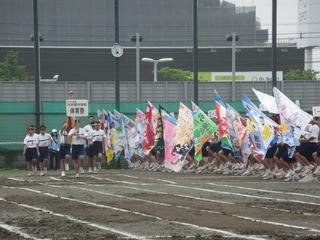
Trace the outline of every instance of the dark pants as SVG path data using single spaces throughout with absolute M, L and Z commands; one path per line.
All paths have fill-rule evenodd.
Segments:
M 59 153 L 52 151 L 50 151 L 49 160 L 49 169 L 57 170 L 60 169 L 60 162 Z

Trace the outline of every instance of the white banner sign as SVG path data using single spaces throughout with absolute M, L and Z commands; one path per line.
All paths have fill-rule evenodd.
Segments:
M 271 81 L 272 79 L 272 72 L 270 71 L 260 71 L 258 72 L 236 72 L 236 81 Z M 212 72 L 211 75 L 211 81 L 231 81 L 232 79 L 232 72 Z M 281 71 L 277 71 L 277 81 L 282 81 L 283 79 L 283 72 Z
M 320 117 L 320 106 L 313 106 L 312 109 L 313 117 Z
M 68 117 L 84 117 L 88 116 L 88 111 L 89 113 L 88 106 L 88 100 L 84 99 L 79 99 L 81 100 L 66 100 L 66 113 Z

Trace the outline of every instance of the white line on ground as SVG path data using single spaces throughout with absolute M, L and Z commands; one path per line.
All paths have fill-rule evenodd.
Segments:
M 111 196 L 118 197 L 124 199 L 136 201 L 141 201 L 146 202 L 152 204 L 165 206 L 170 207 L 176 207 L 178 208 L 190 210 L 204 212 L 212 214 L 217 214 L 221 215 L 224 213 L 219 212 L 202 209 L 193 208 L 186 206 L 174 205 L 156 201 L 153 201 L 136 198 L 126 197 L 126 196 L 109 193 L 104 191 L 100 191 L 84 188 L 76 187 L 72 187 L 71 185 L 71 188 L 77 189 L 89 192 L 98 193 L 98 194 Z M 279 226 L 302 230 L 308 230 L 308 231 L 320 233 L 320 230 L 313 228 L 288 224 L 278 222 L 268 221 L 260 219 L 245 216 L 237 215 L 228 215 L 230 216 L 250 221 L 262 223 Z
M 57 181 L 61 181 L 61 179 L 54 177 L 50 177 L 50 179 Z
M 126 186 L 118 186 L 120 187 L 134 190 L 153 193 L 159 194 L 163 194 L 180 197 L 198 200 L 201 201 L 210 202 L 214 202 L 224 204 L 235 204 L 237 203 L 227 202 L 216 200 L 205 198 L 196 197 L 188 195 L 175 194 L 166 192 L 161 192 L 148 189 L 143 189 L 134 187 Z M 264 209 L 276 211 L 287 212 L 295 214 L 301 214 L 307 216 L 312 216 L 319 217 L 320 215 L 320 214 L 307 213 L 305 212 L 297 213 L 293 211 L 293 212 L 289 210 L 276 208 L 262 207 L 263 206 L 250 205 L 249 207 L 255 208 L 259 208 Z
M 75 189 L 91 192 L 103 195 L 111 196 L 128 200 L 144 202 L 156 205 L 171 207 L 173 207 L 185 209 L 197 211 L 211 213 L 218 214 L 222 214 L 222 213 L 214 211 L 201 209 L 193 208 L 185 206 L 175 205 L 167 203 L 155 201 L 147 200 L 139 198 L 131 197 L 127 197 L 123 195 L 114 194 L 103 191 L 94 190 L 80 187 L 70 186 L 66 186 Z
M 23 182 L 26 180 L 17 178 L 10 177 L 7 179 L 15 181 Z
M 209 185 L 215 186 L 219 186 L 231 188 L 236 188 L 245 190 L 256 191 L 269 193 L 284 194 L 299 196 L 314 198 L 320 199 L 320 196 L 316 195 L 305 194 L 301 193 L 290 192 L 278 191 L 264 189 L 260 189 L 245 187 L 230 185 L 221 184 L 211 183 L 206 183 Z
M 146 183 L 137 183 L 125 181 L 115 180 L 110 178 L 102 177 L 104 178 L 93 176 L 88 176 L 91 178 L 98 180 L 106 180 L 111 182 L 120 183 L 131 185 L 149 186 L 153 185 L 152 184 Z
M 6 188 L 26 190 L 29 191 L 47 196 L 58 198 L 62 199 L 81 203 L 94 206 L 96 207 L 109 208 L 120 209 L 117 211 L 120 211 L 148 217 L 159 220 L 166 220 L 171 223 L 179 225 L 186 226 L 199 230 L 216 233 L 224 237 L 233 237 L 252 240 L 267 240 L 264 238 L 254 236 L 237 234 L 232 232 L 208 227 L 204 227 L 199 225 L 183 222 L 166 219 L 161 218 L 157 216 L 146 214 L 140 212 L 117 208 L 111 207 L 106 205 L 98 204 L 93 203 L 76 199 L 66 198 L 68 197 L 63 197 L 49 193 L 47 193 L 32 189 L 15 187 L 6 187 Z M 7 201 L 6 199 L 0 198 L 0 200 L 9 202 L 17 205 L 26 207 L 41 211 L 46 212 L 52 215 L 66 217 L 70 220 L 75 221 L 81 221 L 81 223 L 85 223 L 90 226 L 96 225 L 104 228 L 113 229 L 108 227 L 107 227 L 81 220 L 75 219 L 72 217 L 67 215 L 56 213 L 46 209 L 35 207 L 28 205 L 24 204 L 20 204 L 12 201 Z M 142 238 L 133 237 L 131 238 L 138 239 Z M 125 234 L 120 234 L 123 235 Z
M 219 191 L 211 189 L 195 187 L 192 187 L 180 185 L 176 185 L 166 184 L 166 186 L 180 188 L 196 190 L 201 191 L 214 193 L 226 195 L 231 195 L 249 198 L 263 199 L 267 200 L 271 200 L 281 202 L 290 202 L 306 204 L 311 205 L 320 206 L 320 203 L 311 202 L 299 201 L 301 200 L 286 199 L 267 197 L 254 195 L 244 194 L 232 192 L 223 191 Z
M 135 179 L 139 179 L 139 177 L 129 175 L 125 174 L 115 174 L 118 176 L 122 176 Z
M 113 233 L 118 234 L 122 236 L 128 237 L 132 239 L 145 240 L 149 239 L 148 238 L 139 236 L 123 231 L 103 225 L 94 223 L 88 221 L 77 219 L 71 216 L 63 214 L 53 212 L 53 211 L 43 208 L 35 207 L 30 205 L 17 203 L 17 202 L 7 200 L 3 198 L 0 198 L 0 201 L 4 201 L 22 207 L 34 210 L 39 211 L 55 216 L 65 218 L 71 221 L 89 226 L 102 230 Z
M 50 238 L 38 238 L 34 236 L 28 234 L 20 230 L 20 228 L 15 226 L 9 225 L 2 222 L 0 222 L 0 228 L 4 229 L 8 231 L 16 234 L 26 239 L 37 240 L 50 240 Z
M 134 187 L 126 186 L 121 186 L 121 187 L 135 190 L 148 192 L 152 193 L 168 195 L 175 196 L 179 197 L 192 199 L 197 200 L 209 202 L 218 203 L 233 205 L 235 204 L 235 203 L 224 201 L 217 200 L 205 198 L 190 196 L 192 195 L 175 194 L 173 194 L 165 192 L 158 191 L 146 189 L 142 189 Z

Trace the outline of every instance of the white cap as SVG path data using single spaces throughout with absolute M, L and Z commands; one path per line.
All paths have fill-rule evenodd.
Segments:
M 53 133 L 57 133 L 58 131 L 56 129 L 52 129 L 51 133 L 52 132 Z

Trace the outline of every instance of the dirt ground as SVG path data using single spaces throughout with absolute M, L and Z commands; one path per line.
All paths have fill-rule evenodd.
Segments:
M 37 176 L 27 177 L 25 171 L 10 171 L 0 170 L 0 239 L 110 239 L 221 239 L 249 239 L 253 240 L 272 239 L 286 240 L 297 239 L 313 240 L 320 239 L 320 183 L 287 183 L 279 181 L 263 181 L 256 177 L 249 177 L 210 175 L 162 173 L 158 172 L 147 172 L 135 170 L 104 170 L 95 175 L 84 174 L 76 179 L 70 171 L 66 178 L 61 179 L 58 172 L 50 172 L 44 177 Z

